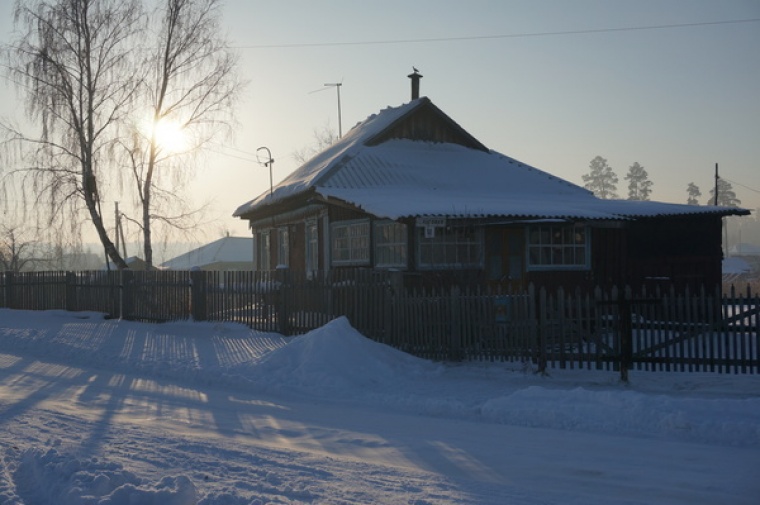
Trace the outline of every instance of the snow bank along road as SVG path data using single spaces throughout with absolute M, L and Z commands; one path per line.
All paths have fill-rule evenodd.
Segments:
M 161 504 L 242 505 L 274 503 L 531 504 L 680 504 L 760 504 L 760 377 L 672 373 L 633 373 L 631 385 L 620 384 L 615 373 L 582 370 L 552 371 L 549 377 L 536 376 L 528 367 L 499 364 L 444 365 L 417 359 L 362 337 L 343 318 L 296 339 L 253 332 L 237 325 L 200 323 L 145 324 L 103 320 L 99 314 L 0 310 L 0 504 Z

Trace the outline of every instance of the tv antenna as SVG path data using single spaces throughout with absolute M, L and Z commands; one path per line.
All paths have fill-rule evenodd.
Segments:
M 335 87 L 337 92 L 337 99 L 338 121 L 338 126 L 339 130 L 338 134 L 338 138 L 342 138 L 342 121 L 341 104 L 340 89 L 343 83 L 341 79 L 341 82 L 333 83 L 325 83 L 323 88 L 318 89 L 309 93 L 314 93 L 328 89 L 331 87 Z

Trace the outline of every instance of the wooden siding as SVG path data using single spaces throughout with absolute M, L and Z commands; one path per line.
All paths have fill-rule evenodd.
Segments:
M 330 223 L 333 223 L 341 221 L 346 221 L 364 219 L 369 219 L 373 216 L 362 211 L 349 208 L 342 206 L 331 205 L 328 209 L 328 214 Z
M 716 286 L 721 284 L 721 263 L 723 256 L 721 246 L 722 222 L 720 216 L 692 216 L 673 218 L 652 218 L 631 223 L 628 227 L 627 248 L 627 277 L 621 280 L 635 287 L 672 284 L 679 288 L 705 286 Z
M 721 217 L 698 215 L 682 217 L 662 217 L 642 219 L 634 222 L 603 222 L 590 224 L 590 269 L 558 269 L 532 270 L 528 267 L 523 237 L 521 241 L 524 268 L 522 281 L 507 280 L 495 281 L 492 261 L 502 260 L 500 267 L 503 274 L 507 266 L 504 260 L 515 251 L 498 252 L 493 250 L 500 242 L 504 248 L 507 241 L 503 238 L 524 228 L 513 223 L 507 226 L 489 225 L 485 228 L 483 247 L 483 265 L 481 269 L 445 270 L 421 270 L 416 264 L 417 236 L 413 218 L 402 220 L 408 228 L 408 262 L 403 281 L 410 286 L 446 286 L 474 282 L 512 289 L 523 288 L 529 284 L 552 290 L 562 287 L 566 289 L 590 289 L 597 286 L 629 285 L 637 289 L 672 283 L 679 287 L 718 286 L 721 281 Z M 290 251 L 290 270 L 303 271 L 305 267 L 305 216 L 292 221 L 289 227 Z M 327 215 L 330 223 L 375 218 L 361 210 L 342 205 L 327 205 Z M 319 247 L 319 269 L 354 268 L 350 266 L 336 267 L 328 264 L 325 254 L 325 240 L 329 235 L 323 219 L 318 219 Z M 277 233 L 274 227 L 270 235 L 271 259 L 270 269 L 274 269 L 277 263 Z M 374 253 L 374 234 L 370 234 L 371 258 Z
M 291 269 L 304 270 L 306 263 L 305 221 L 300 221 L 289 226 L 289 265 Z

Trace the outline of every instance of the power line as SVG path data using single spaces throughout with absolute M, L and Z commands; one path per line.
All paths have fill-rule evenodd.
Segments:
M 226 149 L 236 151 L 240 153 L 255 157 L 257 156 L 257 154 L 253 152 L 247 151 L 231 146 L 223 144 L 218 142 L 210 141 L 209 143 L 217 146 L 223 149 Z
M 209 151 L 214 153 L 233 158 L 253 163 L 258 163 L 256 160 L 239 156 L 221 151 L 213 149 L 209 149 Z
M 743 19 L 689 23 L 683 23 L 626 27 L 542 32 L 535 32 L 471 36 L 447 37 L 412 39 L 395 39 L 367 41 L 319 42 L 272 44 L 267 44 L 243 46 L 230 46 L 231 49 L 260 49 L 283 48 L 321 47 L 338 46 L 381 45 L 418 43 L 432 43 L 441 42 L 486 40 L 520 38 L 558 36 L 607 33 L 632 31 L 657 30 L 706 26 L 760 22 L 760 18 L 752 18 L 750 19 Z
M 739 186 L 756 193 L 760 193 L 760 190 L 756 189 L 750 187 L 732 180 L 723 177 L 723 179 L 731 183 Z

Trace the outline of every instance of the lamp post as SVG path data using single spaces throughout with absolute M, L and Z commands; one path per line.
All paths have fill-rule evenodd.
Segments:
M 273 192 L 272 170 L 272 166 L 275 160 L 272 158 L 270 148 L 263 146 L 258 148 L 256 152 L 257 154 L 257 161 L 264 166 L 269 168 L 270 184 L 270 197 L 272 196 Z M 262 161 L 259 152 L 263 150 L 265 150 L 267 154 L 266 160 Z

